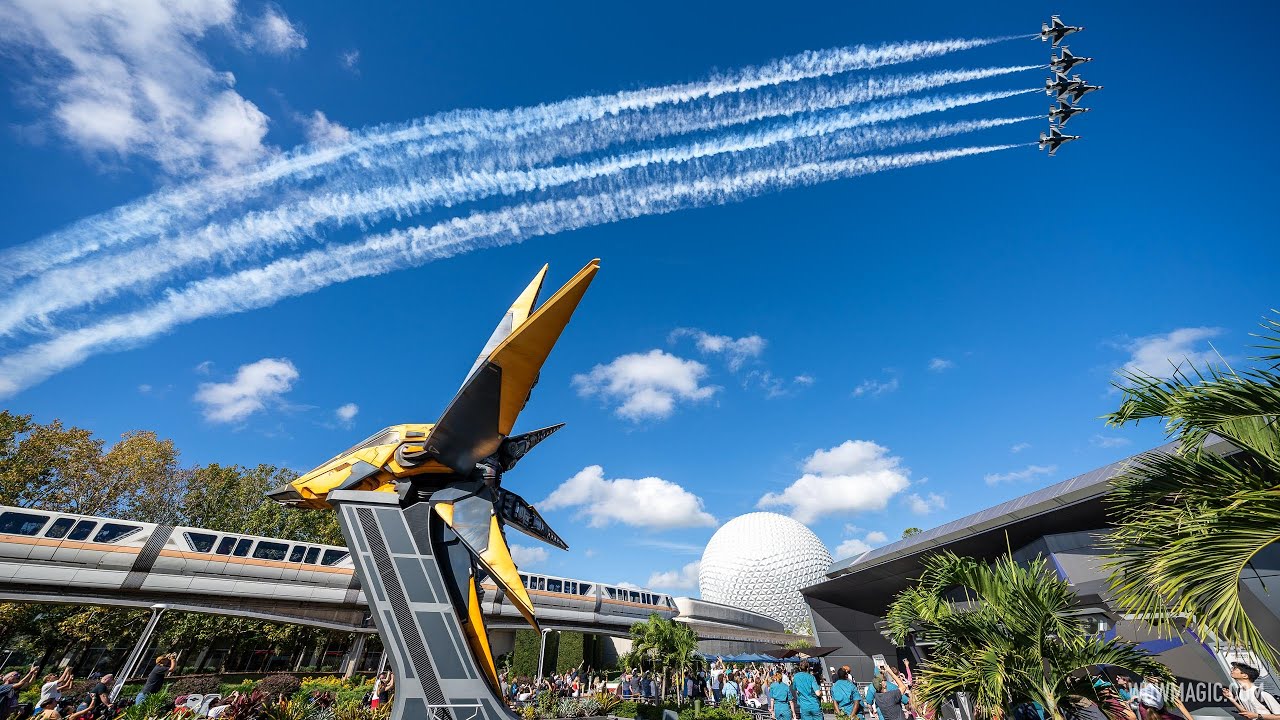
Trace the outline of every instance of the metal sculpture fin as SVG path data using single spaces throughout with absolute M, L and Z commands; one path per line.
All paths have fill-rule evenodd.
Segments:
M 513 469 L 520 459 L 529 452 L 532 448 L 564 426 L 564 422 L 554 425 L 518 435 L 511 436 L 502 441 L 498 451 L 498 460 L 503 472 Z
M 567 545 L 554 530 L 550 528 L 537 510 L 520 496 L 501 487 L 498 491 L 499 495 L 495 504 L 496 512 L 505 523 L 532 537 L 564 550 L 568 549 Z
M 527 320 L 532 311 L 550 265 L 544 264 L 528 286 L 518 297 L 495 328 L 467 375 L 463 385 L 473 376 L 478 368 L 485 362 L 496 347 L 500 344 L 517 328 Z
M 477 462 L 497 452 L 503 440 L 508 436 L 536 381 L 541 368 L 599 268 L 599 260 L 595 258 L 522 323 L 514 328 L 475 369 L 433 428 L 425 444 L 427 452 L 454 471 L 465 475 L 470 473 Z M 527 288 L 530 306 L 533 296 Z

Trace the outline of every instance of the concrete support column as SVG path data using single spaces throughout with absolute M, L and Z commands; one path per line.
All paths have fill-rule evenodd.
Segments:
M 349 678 L 355 673 L 356 667 L 363 655 L 365 646 L 367 639 L 367 635 L 363 633 L 356 633 L 352 644 L 347 653 L 344 657 L 342 670 L 344 678 Z

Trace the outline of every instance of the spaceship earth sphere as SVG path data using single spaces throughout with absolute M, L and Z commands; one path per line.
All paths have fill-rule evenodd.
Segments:
M 723 525 L 712 537 L 704 550 L 699 572 L 700 593 L 704 600 L 733 606 L 761 613 L 779 620 L 788 629 L 794 630 L 808 624 L 809 613 L 798 590 L 821 580 L 833 560 L 829 551 L 813 532 L 796 520 L 776 513 L 754 512 L 737 517 Z

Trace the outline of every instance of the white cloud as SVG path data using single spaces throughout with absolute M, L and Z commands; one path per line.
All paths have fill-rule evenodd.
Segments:
M 945 508 L 945 499 L 941 496 L 935 493 L 929 493 L 925 496 L 918 493 L 912 493 L 906 496 L 905 500 L 912 513 L 923 515 Z
M 138 387 L 138 391 L 143 394 L 148 394 L 152 392 L 153 388 L 150 384 L 140 384 Z
M 293 50 L 306 48 L 307 44 L 306 38 L 288 18 L 277 8 L 269 6 L 261 17 L 253 25 L 252 34 L 248 39 L 249 43 L 270 53 L 283 54 Z
M 335 411 L 336 416 L 342 423 L 349 423 L 355 418 L 359 411 L 358 405 L 354 403 L 348 403 L 338 407 Z
M 936 357 L 931 359 L 928 365 L 928 369 L 935 372 L 942 372 L 951 369 L 955 367 L 955 362 L 951 360 Z
M 298 370 L 287 358 L 265 358 L 256 362 L 240 366 L 233 381 L 225 383 L 201 383 L 194 399 L 204 406 L 203 411 L 205 418 L 213 422 L 235 422 L 265 408 L 268 403 L 276 401 L 290 389 L 299 376 Z
M 215 70 L 198 46 L 204 37 L 219 31 L 235 38 L 236 7 L 234 0 L 209 0 L 202 2 L 168 2 L 164 0 L 13 0 L 0 4 L 0 44 L 20 49 L 20 56 L 31 58 L 31 95 L 47 105 L 52 127 L 70 142 L 86 152 L 120 158 L 139 156 L 152 160 L 168 173 L 191 173 L 209 168 L 228 169 L 259 158 L 267 151 L 263 144 L 269 118 L 233 89 L 236 79 L 229 73 Z
M 1052 474 L 1057 471 L 1056 465 L 1042 466 L 1032 464 L 1021 470 L 1004 473 L 1000 473 L 988 474 L 984 476 L 985 482 L 989 485 L 994 485 L 1005 482 L 1022 481 L 1029 480 L 1036 477 Z
M 1123 447 L 1132 443 L 1129 438 L 1114 436 L 1107 436 L 1099 434 L 1095 434 L 1090 438 L 1090 443 L 1101 448 L 1112 448 Z
M 700 565 L 700 561 L 694 561 L 684 565 L 681 569 L 654 573 L 650 576 L 647 583 L 648 587 L 658 589 L 692 589 L 698 587 L 698 577 Z
M 854 537 L 843 540 L 835 549 L 833 553 L 833 558 L 840 559 L 862 554 L 888 541 L 888 536 L 880 531 L 871 531 L 860 537 Z M 857 528 L 852 528 L 846 524 L 845 532 L 858 532 Z
M 555 489 L 538 507 L 544 511 L 575 507 L 580 509 L 579 514 L 588 517 L 590 527 L 604 527 L 614 522 L 641 527 L 664 528 L 713 526 L 717 524 L 715 518 L 703 509 L 703 500 L 677 484 L 657 477 L 637 479 L 605 479 L 602 466 L 594 465 L 585 468 Z
M 615 413 L 621 417 L 636 421 L 648 418 L 663 419 L 670 416 L 678 401 L 700 401 L 711 397 L 720 388 L 700 384 L 707 373 L 706 366 L 694 360 L 687 360 L 655 349 L 648 352 L 622 355 L 606 365 L 596 365 L 589 373 L 574 375 L 572 382 L 582 397 L 596 395 L 618 402 Z
M 344 142 L 350 138 L 350 130 L 342 125 L 332 121 L 320 110 L 315 110 L 312 115 L 304 119 L 307 138 L 309 142 L 321 144 L 334 144 Z
M 1213 327 L 1178 328 L 1167 334 L 1144 336 L 1124 343 L 1123 348 L 1131 354 L 1124 366 L 1126 371 L 1143 373 L 1161 378 L 1173 375 L 1175 365 L 1187 370 L 1187 363 L 1200 367 L 1219 361 L 1218 354 L 1201 342 L 1222 334 L 1225 329 Z
M 851 538 L 843 541 L 836 547 L 833 553 L 833 557 L 837 560 L 862 554 L 872 549 L 872 546 L 860 538 Z
M 630 582 L 624 581 L 614 582 L 613 584 L 618 587 L 630 590 L 639 590 L 644 589 L 640 587 L 640 586 Z
M 358 72 L 358 65 L 360 57 L 360 52 L 357 48 L 351 50 L 342 52 L 339 57 L 341 63 L 346 69 L 354 72 Z
M 802 374 L 794 377 L 792 382 L 798 385 L 807 386 L 811 385 L 815 382 L 815 378 L 812 375 Z
M 825 515 L 885 509 L 890 498 L 909 486 L 909 470 L 903 466 L 900 458 L 890 455 L 887 448 L 870 441 L 850 440 L 828 450 L 816 450 L 804 463 L 802 476 L 780 493 L 768 493 L 759 500 L 757 507 L 789 506 L 791 516 L 803 523 L 813 522 Z
M 526 546 L 515 544 L 509 546 L 511 552 L 512 558 L 517 566 L 524 567 L 539 564 L 544 562 L 549 558 L 549 554 L 546 548 L 538 546 Z
M 859 384 L 853 391 L 854 397 L 871 396 L 873 397 L 896 391 L 899 387 L 899 381 L 897 377 L 893 377 L 886 381 L 880 381 L 868 379 Z
M 1020 442 L 1015 444 L 1010 447 L 1010 453 L 1016 454 L 1021 452 L 1032 447 L 1031 443 L 1024 442 Z
M 737 372 L 747 360 L 758 358 L 767 346 L 767 340 L 755 334 L 739 338 L 723 335 L 715 335 L 696 328 L 679 328 L 671 333 L 669 339 L 672 343 L 682 337 L 692 337 L 699 351 L 705 354 L 724 355 L 731 371 Z

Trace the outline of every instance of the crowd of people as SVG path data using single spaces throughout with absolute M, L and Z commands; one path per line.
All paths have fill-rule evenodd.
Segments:
M 91 674 L 88 679 L 95 682 L 88 692 L 82 695 L 68 694 L 76 682 L 69 667 L 58 673 L 44 674 L 40 687 L 40 695 L 34 706 L 19 703 L 19 695 L 39 677 L 40 666 L 32 665 L 26 673 L 10 672 L 0 678 L 0 720 L 26 720 L 33 717 L 42 720 L 107 720 L 116 716 L 122 709 L 119 704 L 111 700 L 111 691 L 115 681 L 114 675 Z
M 861 684 L 853 676 L 849 667 L 830 668 L 831 683 L 824 682 L 821 666 L 808 661 L 793 665 L 755 663 L 729 666 L 717 658 L 708 668 L 681 674 L 673 686 L 665 689 L 667 699 L 737 707 L 779 720 L 823 720 L 823 705 L 829 702 L 836 718 L 846 720 L 937 720 L 939 712 L 912 695 L 916 681 L 906 660 L 900 672 L 884 664 L 874 669 L 872 679 Z M 1068 715 L 1079 720 L 1191 720 L 1191 715 L 1174 690 L 1167 692 L 1155 677 L 1140 681 L 1123 674 L 1104 675 L 1100 672 L 1091 676 L 1094 699 L 1069 708 Z M 656 702 L 665 694 L 660 673 L 634 669 L 624 671 L 615 683 L 607 682 L 603 675 L 575 670 L 542 678 L 541 684 L 528 677 L 500 676 L 504 696 L 514 707 L 533 701 L 544 691 L 558 697 L 581 697 L 600 692 L 610 692 L 625 700 Z M 1280 701 L 1254 684 L 1259 670 L 1242 663 L 1231 663 L 1231 681 L 1236 690 L 1224 689 L 1223 694 L 1245 720 L 1280 720 Z M 1044 708 L 1034 702 L 1009 709 L 1013 720 L 1046 720 Z

